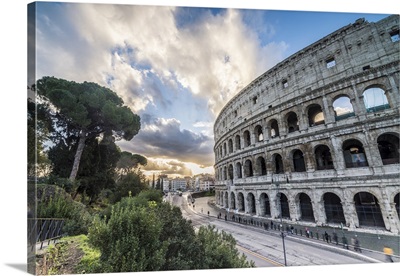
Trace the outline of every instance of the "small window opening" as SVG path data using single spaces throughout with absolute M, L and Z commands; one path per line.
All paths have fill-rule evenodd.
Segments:
M 288 81 L 286 80 L 285 79 L 282 83 L 283 88 L 287 88 L 288 86 Z
M 368 66 L 365 66 L 362 68 L 364 72 L 365 71 L 370 69 L 370 65 L 366 65 Z
M 390 33 L 390 34 L 392 42 L 398 42 L 399 40 L 399 30 L 397 30 Z
M 326 60 L 326 64 L 327 68 L 330 68 L 335 66 L 336 64 L 335 60 L 332 56 L 332 58 L 330 58 Z
M 257 104 L 258 100 L 257 96 L 253 97 L 253 104 Z

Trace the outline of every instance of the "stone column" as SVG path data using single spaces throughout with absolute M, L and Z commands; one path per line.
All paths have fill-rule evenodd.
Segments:
M 390 204 L 390 201 L 386 192 L 386 187 L 381 185 L 380 189 L 381 195 L 381 199 L 378 199 L 379 204 L 381 211 L 386 230 L 396 233 L 398 233 L 399 229 L 398 217 L 396 217 L 396 212 L 394 212 L 395 208 L 395 203 Z
M 397 86 L 396 81 L 393 77 L 393 75 L 389 75 L 388 77 L 389 83 L 390 81 L 391 88 L 387 89 L 385 92 L 387 99 L 391 108 L 398 107 L 399 107 L 400 103 L 400 100 L 397 95 L 400 93 Z
M 355 202 L 347 196 L 344 196 L 345 200 L 344 202 L 341 202 L 346 222 L 346 226 L 350 228 L 351 229 L 355 229 L 357 225 L 358 228 L 359 226 L 359 222 L 355 206 Z M 347 201 L 350 200 L 352 201 Z
M 330 141 L 331 139 L 331 145 L 332 145 L 331 149 L 333 149 L 331 152 L 332 158 L 334 165 L 335 168 L 338 173 L 339 174 L 343 174 L 343 170 L 345 169 L 345 162 L 344 158 L 340 141 L 336 136 L 331 136 Z
M 335 115 L 333 106 L 328 104 L 328 100 L 325 95 L 322 97 L 323 105 L 323 111 L 325 123 L 327 125 L 335 122 Z

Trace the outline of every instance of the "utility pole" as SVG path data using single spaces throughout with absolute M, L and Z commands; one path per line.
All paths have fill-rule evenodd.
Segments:
M 285 235 L 283 229 L 282 209 L 281 200 L 280 185 L 279 181 L 279 177 L 278 176 L 278 181 L 275 181 L 275 185 L 277 186 L 277 200 L 279 200 L 280 221 L 280 230 L 282 239 L 284 258 L 284 265 L 287 266 L 286 254 L 284 236 L 285 238 Z M 271 179 L 272 181 L 273 184 L 273 174 Z M 287 183 L 289 181 L 287 177 L 286 179 Z

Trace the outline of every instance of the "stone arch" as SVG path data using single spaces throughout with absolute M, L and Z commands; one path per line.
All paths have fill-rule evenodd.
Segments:
M 297 198 L 299 208 L 300 212 L 300 220 L 314 222 L 315 220 L 313 210 L 313 208 L 310 197 L 305 193 L 299 193 L 296 198 Z
M 297 115 L 294 111 L 290 111 L 285 117 L 286 117 L 286 121 L 288 132 L 289 133 L 294 132 L 299 130 L 299 120 Z
M 226 156 L 227 154 L 227 146 L 226 141 L 223 145 L 223 155 Z
M 225 208 L 229 208 L 229 204 L 228 197 L 229 199 L 228 194 L 228 193 L 226 190 L 225 195 L 224 206 Z
M 242 192 L 239 192 L 237 195 L 237 208 L 239 212 L 244 212 L 245 210 L 244 196 Z
M 297 149 L 295 149 L 294 151 L 293 149 L 291 156 L 292 156 L 293 166 L 293 171 L 296 172 L 305 172 L 306 170 L 305 162 L 303 153 L 301 150 Z
M 316 163 L 316 169 L 319 170 L 323 170 L 334 169 L 332 157 L 329 146 L 324 145 L 317 145 L 314 150 L 314 154 Z
M 381 210 L 379 204 L 378 200 L 372 193 L 366 192 L 359 192 L 354 195 L 354 202 L 359 223 L 360 227 L 366 226 L 364 227 L 384 228 L 385 226 Z
M 396 133 L 385 133 L 380 135 L 377 139 L 378 147 L 380 155 L 383 165 L 395 164 L 399 163 L 399 140 L 400 142 L 399 135 Z
M 324 115 L 321 106 L 318 104 L 311 104 L 307 109 L 308 123 L 310 127 L 311 127 L 326 123 L 325 122 Z
M 247 195 L 247 213 L 252 214 L 256 214 L 256 204 L 255 197 L 253 193 L 249 192 Z
M 235 138 L 235 150 L 240 150 L 241 148 L 241 142 L 240 135 L 236 135 Z
M 261 156 L 259 156 L 256 161 L 256 165 L 257 171 L 259 175 L 266 175 L 267 173 L 266 163 L 264 158 Z
M 229 180 L 233 180 L 234 177 L 233 172 L 233 166 L 231 163 L 228 167 L 228 178 Z
M 265 192 L 260 195 L 260 215 L 263 216 L 271 216 L 270 201 L 268 196 Z
M 281 218 L 290 219 L 290 215 L 289 204 L 287 196 L 284 193 L 280 192 L 279 192 L 277 196 L 278 202 L 277 206 L 278 208 L 278 214 L 283 217 Z
M 233 192 L 231 192 L 230 203 L 230 209 L 231 209 L 235 210 L 236 208 L 236 200 L 235 193 Z
M 264 140 L 263 129 L 261 125 L 256 125 L 256 127 L 254 129 L 254 135 L 256 138 L 256 142 L 262 142 Z
M 247 159 L 244 164 L 244 173 L 245 177 L 252 177 L 253 175 L 253 165 L 251 160 L 249 159 Z
M 345 216 L 344 215 L 343 208 L 340 197 L 338 196 L 334 193 L 330 192 L 326 192 L 323 196 L 324 207 L 325 211 L 326 219 L 327 223 L 337 223 L 337 224 L 341 223 L 346 226 Z
M 245 130 L 243 134 L 244 142 L 244 147 L 247 147 L 251 145 L 251 140 L 250 131 L 246 130 L 246 132 Z
M 273 154 L 272 158 L 273 162 L 274 173 L 276 174 L 280 174 L 284 173 L 284 168 L 282 156 L 280 154 L 276 153 L 277 154 Z
M 228 151 L 229 153 L 233 153 L 233 141 L 234 140 L 230 139 L 228 141 Z
M 243 177 L 242 174 L 242 166 L 240 162 L 237 162 L 236 165 L 236 170 L 237 178 L 239 178 L 239 179 Z
M 227 168 L 225 165 L 223 168 L 223 179 L 226 180 L 227 180 Z
M 272 138 L 279 137 L 280 133 L 279 135 L 279 125 L 277 120 L 275 119 L 271 119 L 268 124 L 269 128 L 269 136 Z
M 386 96 L 386 92 L 381 86 L 377 85 L 373 85 L 368 87 L 364 90 L 363 95 L 364 104 L 367 111 L 367 113 L 371 113 L 379 111 L 390 108 L 387 97 Z
M 363 145 L 359 140 L 355 139 L 348 139 L 343 142 L 342 147 L 343 154 L 346 168 L 360 167 L 364 167 L 368 166 L 368 162 L 367 159 Z
M 334 98 L 333 105 L 335 116 L 335 120 L 337 121 L 351 117 L 355 116 L 354 109 L 349 96 L 342 94 Z

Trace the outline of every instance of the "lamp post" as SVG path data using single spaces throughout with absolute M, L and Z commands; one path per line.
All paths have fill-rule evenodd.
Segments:
M 285 244 L 284 237 L 285 235 L 283 229 L 282 213 L 281 198 L 280 187 L 279 178 L 278 176 L 278 181 L 275 181 L 275 184 L 277 188 L 277 198 L 279 199 L 280 217 L 280 230 L 282 239 L 284 258 L 284 265 L 287 266 L 286 255 Z M 273 174 L 272 177 L 272 183 L 274 182 L 273 179 Z M 288 179 L 287 180 L 288 182 Z

